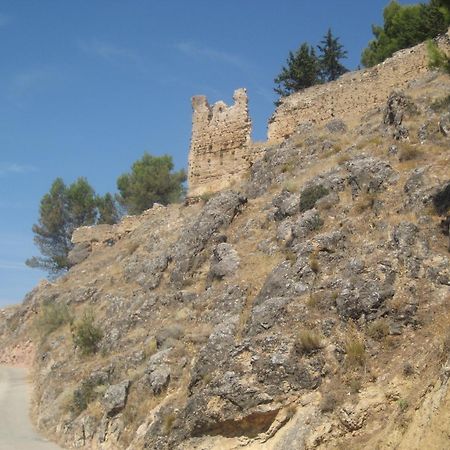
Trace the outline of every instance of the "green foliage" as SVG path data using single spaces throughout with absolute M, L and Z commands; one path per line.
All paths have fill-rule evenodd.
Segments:
M 116 202 L 114 198 L 110 193 L 107 193 L 103 196 L 97 196 L 96 201 L 98 211 L 98 215 L 97 224 L 108 224 L 112 225 L 118 222 L 120 218 L 119 213 L 117 209 Z
M 80 321 L 75 324 L 73 331 L 73 340 L 76 347 L 78 347 L 83 355 L 89 355 L 95 353 L 98 349 L 99 343 L 103 337 L 103 332 L 101 328 L 96 325 L 94 315 L 92 310 L 86 310 L 84 313 Z
M 171 156 L 165 155 L 158 157 L 145 153 L 142 158 L 134 163 L 131 169 L 131 173 L 127 173 L 120 176 L 117 181 L 118 189 L 120 193 L 117 197 L 120 204 L 127 210 L 129 214 L 138 214 L 147 209 L 151 208 L 154 203 L 160 203 L 164 205 L 175 202 L 180 201 L 184 193 L 184 188 L 183 184 L 186 179 L 186 175 L 184 169 L 173 173 L 173 164 Z
M 57 178 L 53 183 L 48 193 L 43 196 L 40 205 L 38 223 L 33 225 L 32 230 L 35 234 L 34 241 L 38 247 L 42 256 L 29 258 L 25 263 L 30 267 L 43 269 L 55 276 L 69 268 L 68 253 L 73 247 L 71 237 L 75 228 L 85 225 L 91 225 L 97 223 L 100 217 L 103 223 L 109 223 L 113 220 L 117 221 L 118 217 L 114 203 L 108 203 L 108 199 L 112 198 L 109 193 L 104 197 L 97 197 L 93 189 L 85 178 L 79 178 L 67 187 L 61 178 Z
M 450 23 L 450 16 L 447 1 L 432 1 L 428 4 L 401 5 L 396 1 L 391 1 L 387 7 L 383 11 L 384 23 L 382 27 L 374 25 L 372 29 L 375 39 L 368 43 L 368 47 L 363 51 L 361 59 L 362 63 L 368 67 L 375 65 L 383 61 L 397 51 L 417 44 L 447 31 L 447 28 Z
M 398 401 L 398 405 L 399 409 L 401 412 L 405 412 L 408 408 L 409 407 L 409 403 L 408 400 L 404 399 L 399 399 Z
M 339 42 L 339 38 L 335 38 L 332 33 L 331 28 L 317 47 L 319 50 L 319 57 L 316 53 L 315 48 L 304 41 L 295 53 L 290 52 L 286 63 L 281 72 L 274 80 L 277 86 L 273 90 L 282 97 L 287 96 L 317 84 L 334 80 L 348 70 L 340 63 L 341 59 L 346 58 L 347 53 Z
M 313 47 L 304 41 L 295 53 L 290 52 L 285 65 L 282 69 L 281 73 L 276 77 L 274 81 L 277 85 L 274 90 L 278 94 L 282 97 L 290 95 L 295 92 L 299 91 L 319 83 L 320 81 L 320 63 Z
M 327 82 L 335 80 L 348 71 L 339 61 L 347 57 L 347 51 L 345 51 L 343 45 L 339 43 L 339 38 L 335 38 L 330 28 L 318 47 L 320 53 L 319 60 L 321 75 L 321 80 Z
M 72 317 L 66 304 L 53 302 L 44 303 L 35 321 L 35 326 L 39 334 L 42 339 L 65 324 L 72 322 Z
M 303 212 L 307 210 L 312 209 L 317 201 L 324 196 L 328 195 L 329 190 L 322 185 L 312 185 L 302 191 L 300 199 L 300 211 Z
M 427 45 L 428 57 L 429 61 L 428 64 L 429 68 L 434 69 L 440 70 L 446 73 L 450 74 L 450 58 L 444 51 L 440 50 L 436 43 L 431 40 L 427 40 Z

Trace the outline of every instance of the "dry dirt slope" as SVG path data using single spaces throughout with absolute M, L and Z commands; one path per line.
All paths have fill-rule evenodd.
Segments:
M 450 109 L 450 77 L 429 72 L 422 79 L 412 80 L 404 93 L 391 96 L 385 109 L 371 110 L 352 128 L 337 118 L 319 129 L 304 123 L 282 145 L 266 148 L 264 158 L 253 165 L 246 183 L 193 204 L 153 208 L 135 220 L 133 226 L 101 230 L 85 231 L 87 241 L 77 244 L 78 264 L 54 283 L 43 283 L 28 295 L 22 306 L 3 312 L 0 327 L 2 350 L 7 355 L 18 343 L 32 340 L 36 352 L 33 365 L 35 388 L 34 417 L 39 428 L 66 447 L 150 449 L 332 449 L 336 448 L 405 449 L 445 449 L 449 447 L 450 290 L 448 224 L 443 226 L 450 201 Z M 83 344 L 76 340 L 81 318 L 90 312 L 103 335 L 93 354 L 83 354 Z

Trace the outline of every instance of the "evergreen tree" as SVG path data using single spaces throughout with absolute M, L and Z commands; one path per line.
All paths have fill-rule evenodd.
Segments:
M 384 26 L 373 26 L 372 29 L 375 39 L 369 42 L 368 46 L 363 52 L 361 60 L 365 66 L 370 67 L 383 61 L 397 51 L 401 49 L 413 46 L 446 31 L 450 23 L 450 15 L 448 5 L 448 0 L 433 0 L 428 4 L 401 5 L 396 1 L 393 0 L 384 10 L 383 14 L 384 22 Z
M 154 203 L 160 203 L 164 205 L 179 201 L 184 194 L 184 188 L 183 184 L 186 179 L 186 175 L 183 169 L 173 173 L 173 164 L 171 156 L 165 155 L 158 157 L 145 153 L 142 158 L 134 163 L 131 169 L 131 173 L 127 173 L 120 176 L 117 181 L 117 185 L 119 192 L 117 199 L 120 205 L 124 207 L 129 214 L 139 214 L 146 209 L 151 208 Z
M 274 81 L 277 85 L 274 89 L 276 93 L 283 97 L 304 89 L 314 85 L 320 83 L 320 68 L 319 61 L 316 55 L 314 48 L 305 42 L 300 47 L 295 53 L 290 52 L 285 65 L 282 69 L 281 73 L 276 77 Z
M 48 193 L 43 196 L 40 205 L 38 223 L 33 225 L 34 241 L 39 249 L 42 256 L 29 258 L 25 263 L 30 267 L 44 269 L 54 276 L 70 268 L 68 260 L 68 255 L 73 246 L 71 239 L 74 229 L 81 226 L 94 224 L 101 220 L 110 222 L 119 219 L 114 204 L 108 203 L 108 198 L 112 198 L 109 193 L 104 197 L 97 197 L 94 191 L 85 178 L 80 178 L 67 187 L 61 178 L 57 178 L 53 183 Z
M 347 57 L 347 51 L 345 51 L 343 45 L 339 43 L 339 38 L 335 38 L 330 28 L 321 42 L 322 45 L 317 45 L 320 52 L 319 60 L 321 75 L 321 79 L 326 82 L 335 80 L 348 71 L 339 61 Z
M 103 197 L 99 195 L 96 199 L 96 202 L 98 210 L 98 215 L 97 224 L 116 224 L 119 220 L 119 213 L 117 209 L 116 202 L 114 198 L 110 193 L 106 193 Z

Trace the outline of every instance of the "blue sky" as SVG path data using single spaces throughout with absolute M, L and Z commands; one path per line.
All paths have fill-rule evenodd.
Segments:
M 317 2 L 306 0 L 230 0 L 226 1 L 202 0 L 128 0 L 0 0 L 0 306 L 19 301 L 46 273 L 26 268 L 23 260 L 39 253 L 33 243 L 32 224 L 37 221 L 40 200 L 58 175 L 71 184 L 78 176 L 85 176 L 98 193 L 116 192 L 116 178 L 146 151 L 156 155 L 167 153 L 173 156 L 177 168 L 186 167 L 191 127 L 190 97 L 196 94 L 206 94 L 211 103 L 220 99 L 230 103 L 234 88 L 247 87 L 255 139 L 265 139 L 267 121 L 274 109 L 273 80 L 285 62 L 289 50 L 295 50 L 304 40 L 316 45 L 330 26 L 350 54 L 345 64 L 352 69 L 357 68 L 361 52 L 371 38 L 371 23 L 381 23 L 382 11 L 388 0 L 324 0 Z

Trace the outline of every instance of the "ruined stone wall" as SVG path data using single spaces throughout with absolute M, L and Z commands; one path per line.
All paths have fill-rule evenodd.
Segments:
M 228 186 L 234 181 L 239 180 L 248 169 L 251 150 L 251 123 L 248 112 L 248 99 L 245 89 L 238 89 L 233 94 L 234 104 L 228 107 L 222 100 L 210 107 L 205 96 L 196 96 L 192 98 L 193 114 L 193 122 L 191 144 L 189 158 L 188 178 L 189 188 L 188 196 L 193 197 L 218 191 Z
M 307 122 L 320 125 L 336 118 L 342 119 L 349 127 L 358 124 L 362 116 L 374 108 L 383 106 L 392 91 L 402 89 L 428 71 L 428 58 L 426 44 L 421 44 L 415 47 L 399 51 L 392 57 L 375 67 L 345 74 L 337 80 L 326 84 L 312 87 L 283 99 L 268 124 L 268 145 L 278 144 L 294 132 L 301 123 Z M 237 89 L 234 94 L 234 105 L 229 106 L 220 101 L 210 107 L 205 96 L 197 96 L 192 98 L 193 112 L 193 123 L 188 172 L 188 198 L 219 191 L 242 179 L 253 162 L 261 157 L 263 146 L 251 142 L 251 123 L 248 112 L 248 99 L 245 89 Z M 436 40 L 440 48 L 450 55 L 450 28 L 449 32 Z
M 415 47 L 399 51 L 392 57 L 375 67 L 346 74 L 334 82 L 312 87 L 283 99 L 281 103 L 270 120 L 268 128 L 268 142 L 273 143 L 282 142 L 285 138 L 293 133 L 300 123 L 309 122 L 316 124 L 325 123 L 335 118 L 341 119 L 349 125 L 359 120 L 361 116 L 373 108 L 384 104 L 390 93 L 394 90 L 401 90 L 411 81 L 417 78 L 428 70 L 428 60 L 426 44 L 421 44 Z M 439 47 L 450 53 L 450 31 L 437 40 Z

